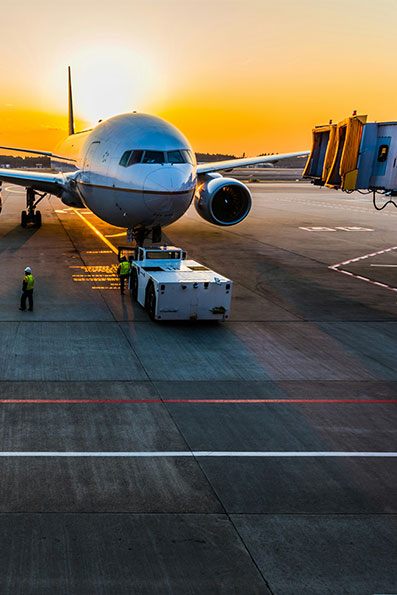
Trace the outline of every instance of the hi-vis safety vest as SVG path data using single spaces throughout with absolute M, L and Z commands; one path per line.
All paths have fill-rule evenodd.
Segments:
M 128 275 L 130 272 L 130 264 L 128 261 L 124 261 L 120 263 L 120 275 Z
M 34 286 L 34 278 L 32 274 L 27 274 L 24 278 L 25 283 L 26 281 L 27 287 L 26 285 L 26 290 L 33 290 Z

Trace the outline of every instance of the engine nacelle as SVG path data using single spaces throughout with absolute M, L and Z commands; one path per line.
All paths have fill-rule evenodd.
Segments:
M 194 203 L 196 210 L 202 218 L 213 224 L 221 226 L 229 226 L 234 225 L 240 222 L 247 216 L 250 211 L 252 202 L 249 189 L 241 182 L 235 179 L 222 177 L 217 174 L 206 174 L 204 177 L 204 182 L 198 189 L 195 196 Z
M 77 186 L 75 180 L 71 179 L 66 187 L 63 188 L 60 198 L 65 205 L 78 208 L 83 208 L 85 207 L 77 190 Z
M 70 207 L 80 208 L 84 208 L 85 206 L 78 195 L 76 193 L 72 193 L 67 191 L 64 191 L 60 197 L 62 202 L 66 205 Z

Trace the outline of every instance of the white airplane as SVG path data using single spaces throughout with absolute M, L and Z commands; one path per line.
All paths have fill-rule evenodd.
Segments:
M 290 157 L 306 155 L 308 151 L 197 164 L 194 152 L 186 138 L 172 125 L 160 117 L 135 112 L 117 115 L 101 122 L 91 129 L 76 133 L 74 127 L 71 75 L 70 66 L 68 72 L 69 122 L 69 136 L 57 146 L 56 153 L 11 147 L 0 147 L 4 149 L 49 156 L 54 173 L 36 172 L 0 168 L 0 180 L 26 187 L 26 211 L 21 212 L 21 225 L 25 228 L 28 224 L 41 225 L 41 213 L 35 209 L 39 202 L 48 194 L 58 196 L 64 204 L 78 208 L 86 207 L 107 223 L 129 229 L 139 245 L 152 232 L 154 241 L 161 241 L 161 228 L 178 220 L 186 211 L 194 198 L 196 210 L 206 221 L 221 226 L 230 226 L 241 222 L 249 213 L 251 206 L 251 195 L 249 190 L 241 181 L 224 177 L 216 172 L 242 166 L 273 162 Z

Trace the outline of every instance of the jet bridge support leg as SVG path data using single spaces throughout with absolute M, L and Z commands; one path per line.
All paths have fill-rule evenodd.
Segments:
M 38 204 L 47 194 L 45 193 L 41 194 L 37 192 L 31 188 L 26 188 L 26 211 L 21 211 L 21 227 L 27 227 L 30 223 L 37 228 L 41 227 L 41 212 L 35 210 Z M 39 197 L 36 201 L 36 194 Z

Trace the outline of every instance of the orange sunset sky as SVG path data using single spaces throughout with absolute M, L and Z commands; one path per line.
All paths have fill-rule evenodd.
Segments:
M 67 134 L 67 66 L 71 64 L 77 127 L 83 128 L 118 113 L 133 110 L 156 114 L 172 122 L 187 136 L 196 151 L 254 155 L 259 153 L 301 150 L 310 147 L 311 129 L 314 125 L 343 119 L 355 109 L 369 115 L 370 120 L 397 120 L 397 86 L 394 43 L 397 24 L 397 0 L 160 0 L 107 0 L 58 2 L 53 0 L 3 0 L 1 4 L 0 69 L 0 144 L 50 150 Z

